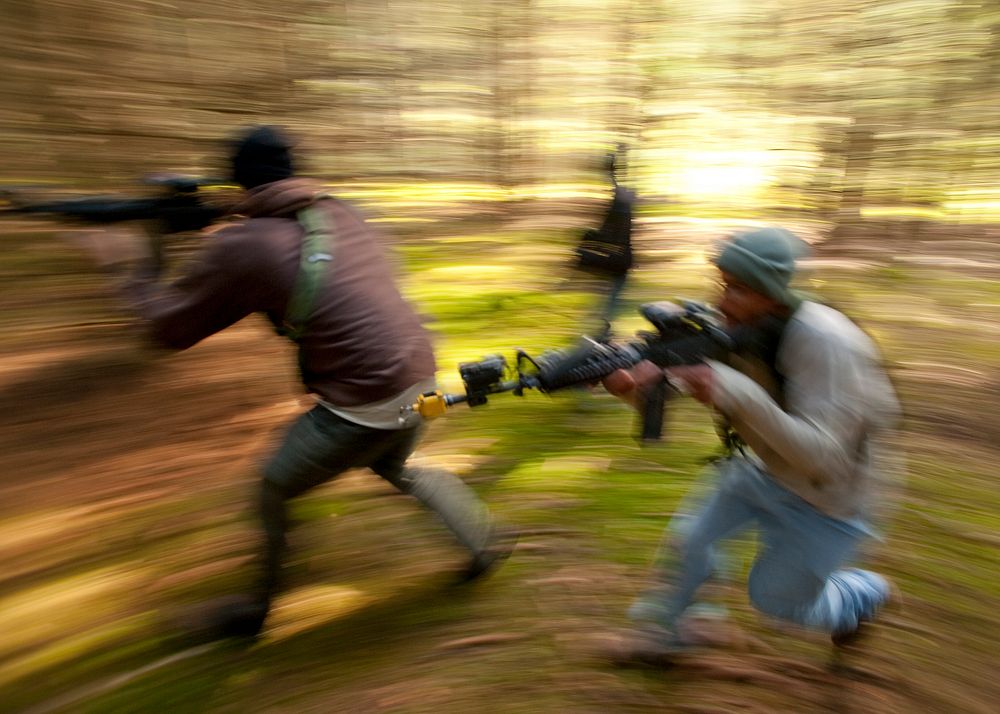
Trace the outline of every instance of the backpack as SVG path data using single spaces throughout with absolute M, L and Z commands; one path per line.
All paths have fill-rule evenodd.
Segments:
M 585 231 L 576 250 L 577 266 L 582 269 L 612 275 L 623 275 L 632 267 L 633 259 L 631 239 L 633 206 L 635 202 L 635 193 L 616 184 L 612 202 L 600 228 Z

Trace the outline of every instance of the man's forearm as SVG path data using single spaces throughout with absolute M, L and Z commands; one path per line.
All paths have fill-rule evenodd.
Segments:
M 840 414 L 836 424 L 826 424 L 784 411 L 762 387 L 744 375 L 724 365 L 712 363 L 716 376 L 711 398 L 718 410 L 730 419 L 734 427 L 743 439 L 763 457 L 770 451 L 784 462 L 805 481 L 814 485 L 850 472 L 853 467 L 853 451 L 844 447 L 849 435 L 855 434 L 860 426 L 854 416 L 845 412 Z

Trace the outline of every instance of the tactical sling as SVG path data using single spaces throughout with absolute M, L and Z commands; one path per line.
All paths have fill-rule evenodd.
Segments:
M 298 342 L 303 336 L 325 273 L 329 270 L 328 263 L 333 262 L 334 233 L 320 204 L 331 197 L 325 195 L 317 197 L 317 201 L 297 213 L 297 219 L 304 230 L 301 251 L 300 265 L 287 306 L 282 326 L 278 329 L 278 333 Z

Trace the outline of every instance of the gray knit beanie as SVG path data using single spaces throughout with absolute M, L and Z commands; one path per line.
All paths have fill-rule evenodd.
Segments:
M 805 244 L 791 232 L 777 227 L 767 227 L 734 234 L 724 245 L 714 262 L 719 269 L 732 275 L 757 292 L 768 296 L 793 309 L 802 300 L 788 287 L 795 269 L 796 258 L 805 253 Z

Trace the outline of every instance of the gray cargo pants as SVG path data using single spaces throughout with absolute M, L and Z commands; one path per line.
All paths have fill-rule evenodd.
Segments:
M 482 554 L 491 543 L 492 521 L 489 510 L 473 491 L 454 475 L 442 469 L 407 466 L 406 462 L 418 443 L 423 427 L 394 430 L 384 430 L 363 426 L 342 418 L 323 406 L 317 406 L 294 421 L 278 450 L 265 466 L 261 485 L 259 506 L 265 539 L 259 595 L 268 603 L 280 585 L 280 573 L 286 547 L 287 501 L 328 481 L 348 469 L 368 467 L 402 492 L 412 496 L 438 516 L 473 557 Z

